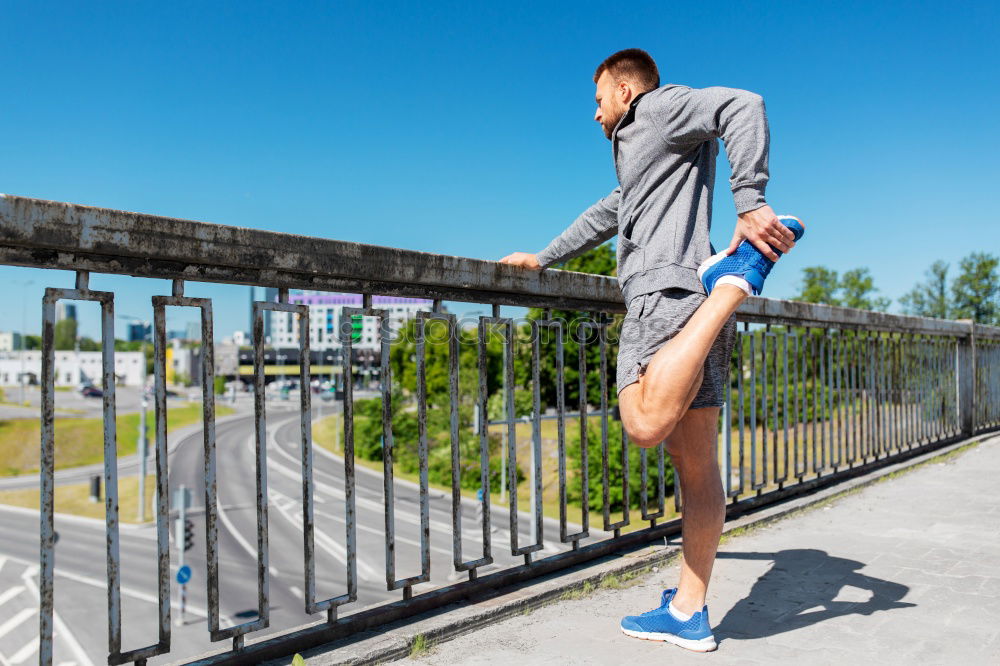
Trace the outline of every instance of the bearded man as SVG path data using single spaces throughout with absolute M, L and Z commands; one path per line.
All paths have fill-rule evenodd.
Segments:
M 759 294 L 774 262 L 800 239 L 805 229 L 797 217 L 777 216 L 763 197 L 768 177 L 769 130 L 762 97 L 747 91 L 723 87 L 694 88 L 673 84 L 661 85 L 654 59 L 642 49 L 627 49 L 609 56 L 595 71 L 597 109 L 594 117 L 611 143 L 619 186 L 588 209 L 538 254 L 515 252 L 500 262 L 539 270 L 578 255 L 618 234 L 617 275 L 627 309 L 620 340 L 617 368 L 617 396 L 622 424 L 632 442 L 647 449 L 665 441 L 684 494 L 682 529 L 683 558 L 678 586 L 663 591 L 659 608 L 621 620 L 621 630 L 631 637 L 667 641 L 698 652 L 717 648 L 709 622 L 706 595 L 726 512 L 716 452 L 719 413 L 729 387 L 728 370 L 735 338 L 735 311 L 748 296 Z M 730 246 L 716 255 L 709 240 L 713 188 L 720 137 L 732 168 L 731 186 L 738 216 Z

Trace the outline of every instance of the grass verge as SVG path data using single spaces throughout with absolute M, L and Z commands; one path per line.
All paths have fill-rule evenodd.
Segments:
M 104 520 L 105 516 L 104 486 L 100 502 L 92 502 L 89 496 L 89 483 L 56 486 L 54 499 L 55 511 L 62 513 Z M 138 523 L 138 475 L 119 478 L 119 518 L 122 523 Z M 40 510 L 40 498 L 38 489 L 0 491 L 0 504 Z M 147 475 L 145 485 L 146 511 L 147 523 L 155 520 L 155 509 L 153 502 L 155 483 L 155 475 Z
M 56 418 L 55 423 L 55 453 L 56 469 L 99 463 L 103 461 L 103 418 Z M 0 422 L 0 476 L 12 476 L 37 472 L 39 468 L 40 421 L 36 419 L 13 419 Z M 118 416 L 116 420 L 117 436 L 117 452 L 119 456 L 136 453 L 140 416 L 137 412 Z M 183 406 L 170 408 L 168 412 L 168 432 L 198 422 L 202 419 L 201 403 L 190 403 Z M 151 409 L 147 416 L 147 430 L 149 441 L 153 441 L 155 417 Z M 216 407 L 217 418 L 234 412 L 231 408 L 221 405 Z

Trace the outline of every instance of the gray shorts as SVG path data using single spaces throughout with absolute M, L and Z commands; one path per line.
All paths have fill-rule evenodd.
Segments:
M 617 367 L 617 392 L 637 381 L 658 349 L 680 331 L 695 311 L 707 298 L 705 294 L 678 288 L 669 288 L 663 290 L 637 296 L 628 303 L 620 337 Z M 726 398 L 729 381 L 728 375 L 736 334 L 735 317 L 731 317 L 718 336 L 706 359 L 702 384 L 690 408 L 721 407 Z

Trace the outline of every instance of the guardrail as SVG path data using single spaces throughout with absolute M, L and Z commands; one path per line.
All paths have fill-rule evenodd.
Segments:
M 640 453 L 640 520 L 649 526 L 625 533 L 632 520 L 627 435 L 620 436 L 622 517 L 613 522 L 608 490 L 612 482 L 608 350 L 616 315 L 625 311 L 616 279 L 564 271 L 528 271 L 493 262 L 217 225 L 10 196 L 0 196 L 0 264 L 76 271 L 75 289 L 48 288 L 43 303 L 40 584 L 40 661 L 52 661 L 54 572 L 54 330 L 56 301 L 70 299 L 98 302 L 102 312 L 109 664 L 136 663 L 169 652 L 171 643 L 168 514 L 164 307 L 198 307 L 205 353 L 202 367 L 208 623 L 211 640 L 232 639 L 232 649 L 203 660 L 218 663 L 281 656 L 491 590 L 555 571 L 678 531 L 679 520 L 666 521 L 663 444 L 656 448 L 657 482 L 651 484 L 646 449 Z M 1000 328 L 752 297 L 737 314 L 742 325 L 733 356 L 731 397 L 721 417 L 720 454 L 730 515 L 856 475 L 878 466 L 1000 426 Z M 244 637 L 269 625 L 267 464 L 263 360 L 263 311 L 289 312 L 300 318 L 300 386 L 310 386 L 308 307 L 288 303 L 288 290 L 297 288 L 362 293 L 363 308 L 344 307 L 344 314 L 380 317 L 386 587 L 401 592 L 401 600 L 341 616 L 341 609 L 357 601 L 358 589 L 352 381 L 344 384 L 345 592 L 322 600 L 316 594 L 313 456 L 310 391 L 300 391 L 304 607 L 307 614 L 326 612 L 326 621 L 246 646 Z M 159 623 L 156 643 L 122 652 L 114 378 L 113 293 L 90 289 L 90 272 L 174 280 L 171 295 L 154 297 L 157 527 Z M 219 593 L 212 301 L 183 295 L 186 280 L 278 287 L 279 301 L 253 303 L 254 328 L 258 617 L 253 621 L 221 627 Z M 501 304 L 542 308 L 546 316 L 530 321 L 535 528 L 530 543 L 520 543 L 517 492 L 509 497 L 509 549 L 525 563 L 482 576 L 477 570 L 493 562 L 489 463 L 487 338 L 503 328 L 506 414 L 514 414 L 515 320 L 500 316 Z M 420 574 L 396 577 L 390 351 L 387 311 L 371 307 L 375 294 L 433 298 L 433 310 L 418 315 L 416 354 L 420 507 Z M 454 571 L 467 572 L 469 580 L 414 595 L 412 586 L 430 580 L 425 327 L 433 319 L 448 326 Z M 482 551 L 469 561 L 462 553 L 459 459 L 457 319 L 440 308 L 444 299 L 489 304 L 493 315 L 478 318 L 478 429 L 481 478 Z M 602 525 L 613 536 L 600 540 L 591 535 L 588 446 L 581 446 L 582 526 L 571 534 L 568 519 L 564 341 L 578 332 L 579 422 L 582 442 L 588 442 L 588 411 L 600 417 Z M 543 544 L 540 423 L 543 419 L 540 396 L 541 337 L 550 330 L 555 354 L 560 519 L 559 540 L 570 549 L 547 557 L 536 557 Z M 599 407 L 587 405 L 587 346 L 599 348 Z M 506 473 L 511 489 L 518 483 L 515 419 L 506 418 Z M 350 331 L 342 332 L 344 377 L 353 376 Z M 584 313 L 573 324 L 552 316 L 553 308 Z

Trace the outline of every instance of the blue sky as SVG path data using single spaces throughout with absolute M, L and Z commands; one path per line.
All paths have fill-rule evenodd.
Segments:
M 897 300 L 935 259 L 956 262 L 974 249 L 1000 253 L 996 229 L 1000 142 L 1000 11 L 998 3 L 781 2 L 519 3 L 152 3 L 4 3 L 0 47 L 5 82 L 0 117 L 4 130 L 0 192 L 486 259 L 518 250 L 539 251 L 586 207 L 616 186 L 609 143 L 594 120 L 592 70 L 607 54 L 638 45 L 656 57 L 663 82 L 741 87 L 764 95 L 771 127 L 769 202 L 777 212 L 798 214 L 808 225 L 807 237 L 774 270 L 763 295 L 787 298 L 796 292 L 803 266 L 822 264 L 840 271 L 867 265 L 883 294 Z M 72 285 L 70 274 L 0 267 L 0 279 L 11 286 L 10 307 L 27 304 L 28 331 L 37 331 L 42 287 Z M 162 282 L 95 275 L 94 286 L 118 291 L 117 311 L 150 318 L 149 295 L 170 292 Z M 215 298 L 218 334 L 246 327 L 246 288 L 199 286 L 192 289 Z M 712 238 L 717 247 L 728 243 L 735 218 L 725 158 L 720 156 Z M 83 334 L 96 335 L 97 316 L 84 312 Z

